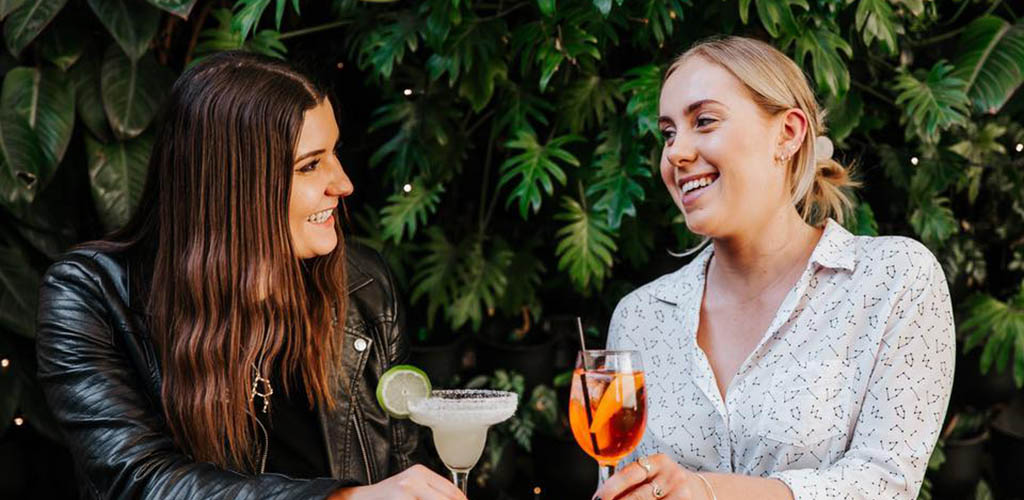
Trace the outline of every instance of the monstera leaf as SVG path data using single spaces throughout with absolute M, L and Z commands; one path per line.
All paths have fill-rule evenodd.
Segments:
M 86 135 L 86 150 L 89 161 L 89 174 L 94 201 L 106 229 L 116 229 L 125 223 L 136 206 L 143 188 L 153 141 L 152 134 L 147 133 L 134 139 L 110 144 L 103 144 Z
M 555 252 L 559 258 L 558 270 L 567 270 L 574 285 L 580 290 L 587 290 L 592 286 L 599 288 L 606 277 L 610 274 L 613 261 L 613 254 L 617 249 L 610 230 L 602 217 L 590 212 L 579 202 L 569 197 L 563 197 L 563 212 L 556 215 L 555 219 L 568 222 L 555 234 L 559 239 Z
M 12 54 L 18 56 L 24 48 L 36 38 L 66 4 L 68 0 L 24 0 L 17 9 L 12 11 L 3 26 L 6 45 Z
M 387 204 L 381 212 L 382 237 L 399 243 L 405 239 L 411 239 L 415 234 L 418 226 L 426 225 L 428 216 L 435 213 L 440 202 L 440 194 L 444 192 L 444 186 L 440 184 L 426 186 L 422 181 L 418 180 L 408 185 L 408 191 L 390 196 L 387 200 Z
M 976 111 L 996 114 L 1024 81 L 1024 19 L 1012 25 L 999 17 L 985 16 L 971 22 L 966 28 L 959 42 L 960 51 L 954 61 L 957 70 L 952 75 L 964 81 L 964 89 L 971 100 Z
M 535 213 L 540 209 L 544 192 L 550 196 L 554 191 L 554 182 L 565 185 L 567 176 L 559 162 L 577 167 L 581 164 L 571 153 L 562 147 L 568 144 L 583 139 L 575 135 L 566 135 L 555 138 L 545 144 L 539 143 L 535 135 L 528 131 L 520 131 L 514 139 L 507 142 L 504 146 L 522 152 L 507 160 L 501 165 L 502 176 L 498 186 L 503 186 L 518 179 L 507 201 L 507 206 L 518 201 L 520 215 L 525 220 L 531 210 Z
M 132 61 L 138 61 L 146 52 L 151 41 L 157 32 L 161 15 L 160 11 L 138 0 L 87 0 L 96 15 L 124 51 Z
M 173 79 L 173 75 L 167 67 L 161 65 L 149 54 L 136 61 L 126 56 L 117 45 L 112 45 L 107 49 L 101 71 L 101 87 L 104 109 L 110 124 L 117 136 L 123 139 L 135 137 L 142 133 L 154 117 Z
M 74 91 L 65 74 L 56 68 L 48 67 L 41 68 L 19 67 L 8 72 L 4 79 L 0 104 L 5 108 L 14 109 L 26 119 L 29 125 L 35 132 L 46 161 L 46 167 L 39 179 L 39 190 L 44 188 L 63 157 L 71 137 L 74 123 L 75 105 Z

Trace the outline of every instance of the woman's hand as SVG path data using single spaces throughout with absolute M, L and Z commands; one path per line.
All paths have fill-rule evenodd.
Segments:
M 641 464 L 645 459 L 630 464 L 612 476 L 594 495 L 594 499 L 609 500 L 712 500 L 712 493 L 702 479 L 692 472 L 679 465 L 662 453 L 645 458 L 650 467 L 649 471 Z
M 369 486 L 348 488 L 341 489 L 330 496 L 327 500 L 468 500 L 453 483 L 421 465 L 415 465 L 402 472 L 378 483 Z

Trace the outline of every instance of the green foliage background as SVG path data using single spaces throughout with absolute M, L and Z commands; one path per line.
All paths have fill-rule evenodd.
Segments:
M 635 286 L 683 263 L 666 255 L 695 244 L 656 175 L 660 143 L 655 120 L 661 74 L 672 58 L 700 38 L 723 33 L 743 34 L 769 41 L 793 57 L 805 70 L 827 109 L 838 158 L 854 164 L 864 185 L 849 227 L 859 234 L 906 234 L 922 239 L 942 260 L 953 292 L 964 349 L 981 348 L 981 366 L 959 366 L 959 370 L 1011 371 L 1019 387 L 1024 383 L 1024 99 L 1018 90 L 1024 77 L 1024 9 L 1015 2 L 984 0 L 489 0 L 364 1 L 234 0 L 8 0 L 0 2 L 5 53 L 0 60 L 0 351 L 10 364 L 0 370 L 0 433 L 18 413 L 42 432 L 56 438 L 34 379 L 33 339 L 36 291 L 42 271 L 71 244 L 98 236 L 126 220 L 140 192 L 152 140 L 152 121 L 175 75 L 198 59 L 216 51 L 241 48 L 281 58 L 314 59 L 337 84 L 346 148 L 341 158 L 358 182 L 350 232 L 386 253 L 414 305 L 413 317 L 435 337 L 551 312 L 583 313 L 596 324 L 604 322 L 616 300 Z

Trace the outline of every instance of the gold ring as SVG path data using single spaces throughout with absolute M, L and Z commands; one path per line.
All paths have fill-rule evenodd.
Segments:
M 653 480 L 648 482 L 652 488 L 652 492 L 655 499 L 659 499 L 666 495 L 665 493 Z
M 646 471 L 645 479 L 650 476 L 652 468 L 651 464 L 646 456 L 642 456 L 638 458 L 637 463 L 639 465 Z

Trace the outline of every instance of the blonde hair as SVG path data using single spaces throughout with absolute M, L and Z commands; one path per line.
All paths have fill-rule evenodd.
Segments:
M 663 82 L 686 61 L 697 56 L 717 64 L 731 73 L 749 90 L 755 102 L 771 116 L 792 108 L 800 109 L 808 117 L 808 129 L 801 146 L 787 164 L 787 179 L 793 202 L 805 221 L 814 226 L 822 226 L 830 216 L 842 224 L 845 214 L 854 208 L 849 190 L 860 184 L 851 177 L 850 170 L 831 158 L 815 160 L 815 140 L 825 132 L 825 110 L 819 108 L 805 75 L 793 60 L 767 43 L 745 37 L 729 36 L 700 41 L 676 59 L 666 72 Z

